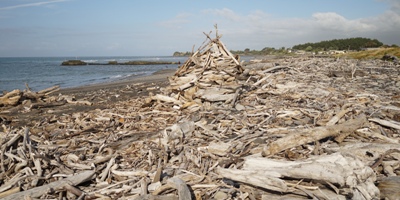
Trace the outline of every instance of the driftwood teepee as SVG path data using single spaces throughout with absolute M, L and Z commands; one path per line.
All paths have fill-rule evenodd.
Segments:
M 203 106 L 212 105 L 208 103 L 216 103 L 221 102 L 223 106 L 229 105 L 233 105 L 239 93 L 241 86 L 238 81 L 238 77 L 243 73 L 243 69 L 239 61 L 239 57 L 234 57 L 220 40 L 220 36 L 217 34 L 216 38 L 212 39 L 207 33 L 206 35 L 209 42 L 192 54 L 192 55 L 183 65 L 179 67 L 174 76 L 169 78 L 170 86 L 170 92 L 177 94 L 174 96 L 181 104 L 181 108 L 187 108 L 194 112 Z

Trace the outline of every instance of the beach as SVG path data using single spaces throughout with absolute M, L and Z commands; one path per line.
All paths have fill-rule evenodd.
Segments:
M 83 95 L 81 96 L 87 95 L 84 93 L 89 93 L 101 90 L 105 90 L 111 92 L 115 92 L 124 88 L 127 86 L 134 84 L 140 84 L 145 86 L 165 86 L 168 81 L 168 77 L 173 75 L 176 69 L 170 69 L 166 70 L 160 70 L 150 75 L 137 77 L 121 80 L 111 82 L 88 85 L 72 88 L 64 88 L 66 89 L 61 88 L 61 90 L 57 93 L 66 94 L 70 94 Z M 136 88 L 132 88 L 132 96 L 141 94 L 141 89 Z M 142 94 L 146 94 L 145 92 Z
M 150 75 L 100 84 L 95 84 L 72 88 L 62 88 L 36 100 L 22 99 L 17 105 L 0 107 L 1 139 L 4 152 L 1 165 L 4 182 L 0 198 L 19 199 L 26 195 L 36 198 L 52 197 L 69 195 L 72 199 L 82 196 L 89 199 L 148 199 L 152 198 L 193 199 L 231 199 L 245 193 L 253 197 L 246 199 L 267 199 L 271 197 L 302 198 L 313 196 L 323 199 L 344 199 L 348 194 L 378 197 L 386 195 L 397 195 L 399 178 L 399 165 L 383 168 L 399 161 L 397 157 L 388 156 L 398 154 L 392 149 L 399 149 L 400 127 L 399 69 L 396 64 L 378 60 L 353 60 L 330 58 L 299 57 L 274 59 L 261 58 L 242 67 L 231 55 L 226 55 L 214 62 L 208 60 L 215 53 L 205 52 L 176 69 L 160 70 Z M 335 192 L 326 182 L 346 192 Z M 55 184 L 58 188 L 55 192 L 48 192 Z M 394 175 L 389 179 L 385 179 L 386 172 Z M 394 187 L 392 191 L 384 193 L 385 189 Z
M 56 96 L 65 95 L 79 101 L 87 101 L 93 104 L 90 105 L 80 104 L 67 104 L 55 107 L 50 107 L 38 109 L 32 109 L 28 114 L 19 112 L 23 105 L 10 110 L 12 112 L 3 113 L 4 117 L 18 119 L 13 121 L 12 126 L 31 126 L 38 121 L 51 117 L 53 115 L 59 115 L 77 112 L 86 112 L 98 109 L 106 109 L 113 106 L 119 102 L 141 97 L 148 96 L 149 92 L 158 93 L 160 88 L 162 88 L 168 85 L 168 77 L 173 75 L 177 69 L 167 69 L 165 70 L 160 70 L 150 75 L 137 77 L 111 82 L 94 84 L 71 88 L 60 88 L 60 90 L 51 94 L 51 96 Z

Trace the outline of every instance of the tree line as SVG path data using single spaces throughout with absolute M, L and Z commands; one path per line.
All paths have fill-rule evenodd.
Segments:
M 361 50 L 364 48 L 374 48 L 382 46 L 384 44 L 376 39 L 358 37 L 356 38 L 340 39 L 336 39 L 314 43 L 310 43 L 300 44 L 294 46 L 291 48 L 297 50 L 314 51 L 318 51 L 339 50 L 354 50 L 356 51 Z
M 365 48 L 375 48 L 384 46 L 388 47 L 388 45 L 384 45 L 383 43 L 376 39 L 357 37 L 356 38 L 340 39 L 336 39 L 324 41 L 313 43 L 308 43 L 295 45 L 291 48 L 294 50 L 302 50 L 316 52 L 322 51 L 337 50 L 346 50 L 357 51 L 361 50 Z M 291 53 L 290 48 L 281 47 L 281 48 L 266 47 L 261 50 L 250 50 L 248 47 L 244 50 L 231 50 L 232 54 L 245 55 L 283 55 Z M 190 56 L 192 52 L 174 52 L 173 56 Z M 397 47 L 397 45 L 392 45 L 392 47 Z

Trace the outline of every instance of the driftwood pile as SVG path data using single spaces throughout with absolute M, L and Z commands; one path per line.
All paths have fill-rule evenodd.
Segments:
M 330 58 L 288 58 L 273 60 L 266 60 L 246 66 L 228 52 L 217 36 L 192 55 L 170 79 L 170 86 L 145 98 L 139 98 L 117 103 L 113 108 L 55 116 L 47 120 L 39 121 L 32 127 L 11 127 L 4 125 L 1 135 L 1 169 L 0 198 L 11 199 L 33 198 L 100 199 L 329 199 L 395 199 L 399 196 L 400 152 L 400 68 L 392 63 L 378 60 L 361 61 Z
M 67 96 L 57 97 L 52 97 L 49 95 L 60 90 L 59 86 L 55 86 L 41 90 L 37 92 L 32 91 L 26 83 L 26 89 L 22 91 L 18 89 L 13 90 L 9 92 L 5 92 L 0 98 L 0 107 L 14 107 L 22 104 L 30 108 L 28 109 L 43 107 L 50 107 L 63 105 L 67 103 L 75 103 L 92 104 L 89 102 L 83 101 L 81 102 L 77 101 L 72 97 Z

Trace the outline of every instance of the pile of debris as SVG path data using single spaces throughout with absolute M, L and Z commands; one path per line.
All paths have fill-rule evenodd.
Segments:
M 42 107 L 50 107 L 63 105 L 67 103 L 74 103 L 91 104 L 90 102 L 84 101 L 80 102 L 71 97 L 67 96 L 57 97 L 51 96 L 49 95 L 60 90 L 59 86 L 55 86 L 41 90 L 37 92 L 32 91 L 26 83 L 26 89 L 22 91 L 18 89 L 13 90 L 9 92 L 2 92 L 4 93 L 0 98 L 0 107 L 15 107 L 19 105 L 26 105 L 29 109 Z
M 378 60 L 361 61 L 331 58 L 313 58 L 305 57 L 278 59 L 245 66 L 225 48 L 218 35 L 212 40 L 207 34 L 208 43 L 195 52 L 169 79 L 170 85 L 157 94 L 118 103 L 112 108 L 88 112 L 67 114 L 38 122 L 32 127 L 5 127 L 1 137 L 1 174 L 0 197 L 7 199 L 17 199 L 29 196 L 34 198 L 125 199 L 304 199 L 376 199 L 381 198 L 396 199 L 400 194 L 400 150 L 400 69 L 395 63 Z
M 168 94 L 182 103 L 179 107 L 181 109 L 188 109 L 192 112 L 195 112 L 199 110 L 208 102 L 208 106 L 216 102 L 221 102 L 220 106 L 234 105 L 241 87 L 238 78 L 242 73 L 243 69 L 239 62 L 238 57 L 235 58 L 225 46 L 218 38 L 212 39 L 207 35 L 211 42 L 207 44 L 194 53 L 176 72 L 174 76 L 170 77 L 169 82 L 170 82 L 169 93 L 173 93 L 176 92 L 176 94 Z

